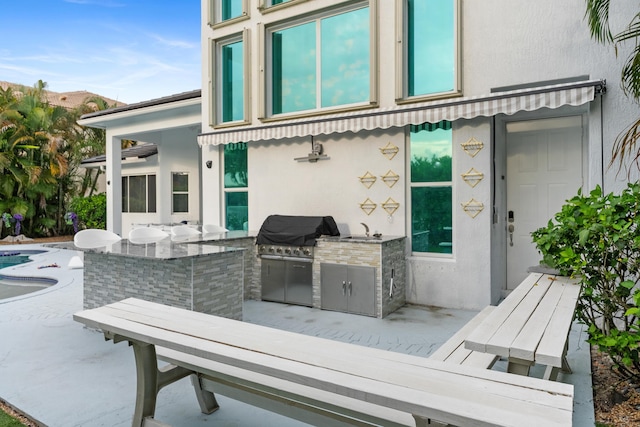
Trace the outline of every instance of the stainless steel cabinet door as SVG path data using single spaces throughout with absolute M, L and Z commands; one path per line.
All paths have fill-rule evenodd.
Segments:
M 348 311 L 355 314 L 360 314 L 364 315 L 375 316 L 375 290 L 376 286 L 375 279 L 375 268 L 363 266 L 348 266 L 347 284 L 348 304 Z
M 347 266 L 345 265 L 322 263 L 321 266 L 321 305 L 322 309 L 346 312 L 348 307 L 347 302 Z
M 286 260 L 286 286 L 285 301 L 288 303 L 301 305 L 312 306 L 313 304 L 312 270 L 313 262 Z
M 279 302 L 285 302 L 285 262 L 282 260 L 263 259 L 261 261 L 261 275 L 262 299 L 265 300 Z

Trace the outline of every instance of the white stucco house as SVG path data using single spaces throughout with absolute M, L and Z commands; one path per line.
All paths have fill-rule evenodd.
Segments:
M 503 293 L 519 284 L 529 267 L 540 261 L 528 233 L 545 224 L 580 187 L 587 190 L 599 185 L 607 192 L 624 188 L 628 176 L 608 167 L 614 138 L 640 114 L 640 109 L 620 90 L 620 71 L 627 52 L 592 42 L 585 19 L 583 0 L 520 2 L 501 0 L 468 1 L 450 0 L 423 2 L 400 0 L 202 0 L 202 92 L 196 97 L 143 103 L 138 107 L 109 110 L 83 117 L 81 124 L 107 128 L 108 227 L 119 234 L 143 219 L 122 210 L 124 165 L 117 161 L 122 137 L 158 144 L 156 172 L 158 209 L 155 223 L 185 219 L 223 225 L 230 229 L 256 230 L 269 214 L 332 215 L 343 233 L 363 233 L 363 222 L 382 235 L 407 235 L 407 302 L 475 310 L 497 301 Z M 188 173 L 189 213 L 172 213 L 172 177 L 174 173 Z M 638 5 L 618 4 L 611 17 L 612 23 L 626 24 Z
M 78 124 L 106 129 L 108 143 L 106 155 L 83 160 L 82 165 L 86 167 L 101 167 L 106 173 L 105 181 L 108 200 L 108 223 L 110 229 L 126 237 L 134 224 L 166 224 L 184 222 L 199 222 L 201 217 L 200 152 L 196 140 L 201 128 L 201 90 L 192 91 L 87 114 L 82 117 Z M 122 139 L 137 141 L 138 145 L 128 149 L 121 149 Z

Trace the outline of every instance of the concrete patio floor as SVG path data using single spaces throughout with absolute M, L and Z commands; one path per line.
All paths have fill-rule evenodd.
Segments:
M 103 335 L 71 320 L 73 313 L 82 310 L 82 269 L 68 269 L 68 261 L 76 252 L 49 248 L 48 254 L 33 256 L 33 262 L 3 270 L 5 274 L 29 276 L 44 275 L 58 280 L 58 284 L 37 292 L 0 300 L 0 397 L 45 425 L 51 427 L 100 426 L 118 427 L 131 425 L 135 394 L 135 369 L 132 349 L 124 343 L 105 342 Z M 384 319 L 378 319 L 303 307 L 257 301 L 246 301 L 244 305 L 244 321 L 352 343 L 423 356 L 428 356 L 476 313 L 471 311 L 412 306 L 406 306 Z M 301 426 L 305 424 L 220 396 L 220 410 L 210 415 L 201 414 L 189 380 L 184 379 L 160 391 L 156 416 L 158 420 L 177 427 L 198 426 L 234 427 L 239 426 Z M 574 419 L 573 426 L 594 426 L 589 348 L 583 326 L 575 324 L 571 334 L 568 358 L 573 374 L 561 375 L 559 380 L 575 385 Z M 38 246 L 21 244 L 14 246 L 3 246 L 2 249 L 32 249 Z M 61 268 L 36 269 L 56 262 Z M 542 367 L 534 367 L 532 375 L 541 376 Z M 505 369 L 505 363 L 499 361 L 494 369 Z

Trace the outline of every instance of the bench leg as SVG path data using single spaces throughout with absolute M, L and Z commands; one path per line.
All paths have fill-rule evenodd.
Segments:
M 168 365 L 159 370 L 158 368 L 155 347 L 148 344 L 130 341 L 133 347 L 136 366 L 137 385 L 135 409 L 132 424 L 133 427 L 164 426 L 165 425 L 153 419 L 155 413 L 157 394 L 161 388 L 187 376 L 193 372 L 185 368 L 172 365 Z
M 450 424 L 446 423 L 444 423 L 417 415 L 413 414 L 413 419 L 414 417 L 416 427 L 431 427 L 429 426 L 438 427 L 455 427 Z
M 157 394 L 159 389 L 158 384 L 158 375 L 156 354 L 154 346 L 142 343 L 132 342 L 135 357 L 137 381 L 136 401 L 132 427 L 139 427 L 144 426 L 144 421 L 146 417 L 153 418 L 155 411 Z
M 210 414 L 218 410 L 219 406 L 215 397 L 214 393 L 204 389 L 201 377 L 196 374 L 191 374 L 191 381 L 193 385 L 200 408 L 202 413 L 206 414 Z
M 529 375 L 530 368 L 533 362 L 515 358 L 508 358 L 507 372 L 520 375 L 527 376 Z

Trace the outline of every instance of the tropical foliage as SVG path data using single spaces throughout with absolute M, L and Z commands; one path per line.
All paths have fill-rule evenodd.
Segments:
M 73 196 L 90 192 L 95 186 L 95 176 L 80 174 L 80 162 L 83 158 L 93 156 L 104 152 L 104 131 L 77 126 L 76 120 L 84 113 L 107 107 L 103 100 L 89 99 L 79 108 L 72 110 L 50 104 L 45 97 L 45 83 L 40 81 L 32 88 L 0 89 L 0 212 L 23 217 L 20 222 L 21 232 L 29 237 L 46 236 L 62 234 L 68 227 L 64 219 L 68 204 Z M 12 230 L 3 227 L 2 235 L 12 234 Z
M 633 48 L 621 70 L 621 76 L 622 88 L 626 94 L 636 101 L 640 101 L 640 12 L 630 17 L 629 23 L 620 31 L 614 34 L 610 25 L 610 12 L 613 6 L 611 0 L 586 0 L 586 16 L 592 37 L 599 42 L 606 44 L 613 44 L 617 55 L 624 43 L 631 43 Z M 637 146 L 640 135 L 640 118 L 626 128 L 616 140 L 613 147 L 611 165 L 618 161 L 622 168 L 627 158 L 640 170 L 640 150 Z
M 576 312 L 577 318 L 588 326 L 589 342 L 609 354 L 616 365 L 617 372 L 624 378 L 640 379 L 640 183 L 631 184 L 619 195 L 609 194 L 603 195 L 599 186 L 588 195 L 578 194 L 566 203 L 547 226 L 533 233 L 534 242 L 543 256 L 543 263 L 559 270 L 561 274 L 579 277 L 582 289 Z

